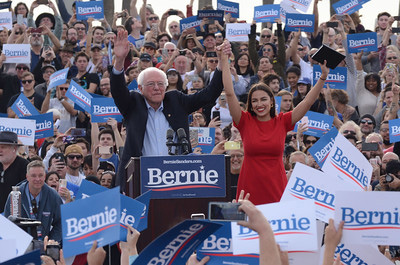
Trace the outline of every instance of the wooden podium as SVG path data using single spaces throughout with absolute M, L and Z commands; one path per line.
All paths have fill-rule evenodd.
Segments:
M 151 199 L 150 202 L 148 218 L 148 228 L 142 232 L 138 244 L 138 251 L 143 250 L 150 242 L 169 229 L 182 221 L 191 218 L 191 214 L 196 213 L 203 213 L 208 219 L 208 203 L 211 201 L 230 201 L 232 196 L 231 188 L 230 165 L 230 156 L 226 155 L 225 158 L 226 182 L 226 194 L 225 198 L 199 198 L 177 199 Z M 125 167 L 126 177 L 127 181 L 125 191 L 126 195 L 133 198 L 140 196 L 140 157 L 132 157 Z

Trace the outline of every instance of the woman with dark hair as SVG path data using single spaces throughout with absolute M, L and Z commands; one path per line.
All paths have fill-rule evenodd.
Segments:
M 292 93 L 294 97 L 296 97 L 298 92 L 297 89 L 297 85 L 298 81 L 300 78 L 301 74 L 301 70 L 298 66 L 294 65 L 290 67 L 289 67 L 286 72 L 287 82 L 289 86 L 285 89 L 288 91 Z
M 297 94 L 293 99 L 293 103 L 295 107 L 304 99 L 309 92 L 311 88 L 311 82 L 312 81 L 307 78 L 301 78 L 297 83 Z M 326 105 L 325 100 L 322 93 L 321 92 L 317 99 L 311 107 L 310 110 L 315 112 L 324 113 L 326 109 Z
M 156 39 L 157 43 L 158 49 L 163 49 L 166 42 L 170 42 L 171 41 L 171 37 L 168 35 L 170 34 L 168 34 L 164 32 L 164 33 L 159 34 Z
M 254 75 L 254 70 L 251 65 L 249 55 L 246 53 L 242 53 L 238 55 L 235 61 L 234 67 L 235 67 L 237 74 L 242 76 L 247 82 L 248 84 L 250 81 L 250 77 Z
M 52 188 L 58 192 L 59 186 L 60 175 L 55 171 L 51 171 L 47 173 L 45 179 L 45 183 Z
M 379 75 L 375 73 L 370 73 L 364 76 L 363 66 L 361 60 L 362 53 L 358 53 L 355 57 L 355 61 L 357 72 L 356 91 L 359 115 L 362 116 L 366 114 L 372 114 L 374 113 L 378 103 L 379 97 L 381 90 L 381 79 Z
M 110 189 L 114 187 L 115 185 L 115 172 L 111 171 L 103 171 L 100 177 L 100 185 L 102 186 Z
M 231 115 L 235 126 L 239 129 L 242 138 L 245 155 L 238 183 L 238 190 L 243 190 L 247 193 L 251 194 L 250 200 L 257 205 L 279 201 L 287 183 L 287 179 L 282 159 L 285 141 L 287 132 L 293 130 L 295 124 L 304 116 L 316 99 L 321 91 L 329 71 L 325 64 L 321 65 L 322 73 L 320 78 L 301 103 L 292 111 L 285 113 L 276 114 L 274 96 L 272 91 L 268 86 L 263 83 L 259 83 L 252 86 L 248 96 L 247 111 L 242 111 L 234 91 L 229 69 L 228 60 L 228 56 L 220 50 L 226 51 L 229 46 L 229 42 L 225 41 L 222 47 L 217 47 L 217 52 L 221 53 L 221 57 L 223 77 L 223 81 L 229 109 Z
M 15 6 L 13 16 L 13 21 L 17 21 L 17 17 L 19 14 L 23 15 L 23 19 L 24 18 L 26 22 L 26 20 L 29 10 L 26 4 L 22 2 L 20 2 Z
M 184 90 L 183 87 L 183 81 L 181 77 L 181 76 L 176 69 L 172 68 L 170 68 L 167 72 L 168 85 L 166 89 L 166 92 L 173 90 L 177 90 L 187 94 L 187 92 L 186 87 Z

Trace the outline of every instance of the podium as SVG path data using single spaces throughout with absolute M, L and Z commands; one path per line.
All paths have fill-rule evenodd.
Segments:
M 208 216 L 208 203 L 211 201 L 231 201 L 232 196 L 236 196 L 231 192 L 230 160 L 230 156 L 226 155 L 224 160 L 225 164 L 226 179 L 225 183 L 226 187 L 226 195 L 224 198 L 220 197 L 214 198 L 190 198 L 168 199 L 151 199 L 150 201 L 148 217 L 148 228 L 142 232 L 137 246 L 139 251 L 143 250 L 146 246 L 160 235 L 182 221 L 191 218 L 191 214 L 196 213 L 203 213 L 207 220 Z M 140 157 L 132 157 L 125 167 L 126 178 L 127 180 L 125 191 L 126 195 L 132 198 L 140 196 Z

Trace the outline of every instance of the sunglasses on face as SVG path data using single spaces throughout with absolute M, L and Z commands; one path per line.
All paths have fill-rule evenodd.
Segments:
M 67 157 L 72 160 L 76 158 L 77 160 L 78 158 L 78 160 L 83 158 L 83 156 L 81 155 L 68 155 Z
M 34 81 L 32 80 L 22 80 L 22 82 L 21 80 L 22 84 L 28 84 L 26 83 L 30 84 Z
M 269 52 L 273 50 L 270 48 L 263 48 L 264 53 L 265 51 Z
M 240 52 L 248 51 L 248 48 L 242 48 L 244 49 L 239 49 L 239 53 Z
M 261 35 L 261 38 L 270 38 L 272 36 L 270 35 Z
M 314 144 L 318 141 L 314 140 L 307 140 L 306 139 L 305 144 L 309 145 L 310 144 Z
M 344 134 L 350 134 L 354 136 L 356 135 L 356 132 L 348 130 L 344 130 L 343 133 Z
M 68 87 L 59 87 L 60 91 L 67 91 L 68 89 Z
M 395 57 L 387 57 L 387 60 L 394 60 L 398 58 L 394 56 Z
M 209 62 L 212 63 L 218 63 L 218 60 L 210 59 Z
M 370 120 L 361 120 L 360 123 L 363 124 L 368 123 L 366 124 L 371 125 L 374 123 Z
M 24 67 L 18 66 L 15 68 L 18 70 L 22 70 L 26 71 L 30 69 L 28 67 Z
M 298 51 L 303 51 L 303 48 L 298 48 Z
M 149 17 L 150 22 L 151 21 L 156 20 L 158 20 L 158 17 Z
M 168 27 L 172 29 L 173 28 L 178 28 L 178 26 L 176 25 L 171 25 L 173 26 Z

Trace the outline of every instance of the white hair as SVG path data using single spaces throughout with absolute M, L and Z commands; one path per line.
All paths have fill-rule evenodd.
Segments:
M 165 85 L 167 86 L 168 85 L 168 81 L 167 76 L 165 72 L 157 68 L 153 67 L 149 67 L 140 72 L 137 79 L 138 85 L 140 85 L 142 86 L 144 81 L 145 75 L 145 74 L 150 73 L 148 74 L 156 72 L 162 74 L 163 77 L 165 81 Z
M 174 43 L 170 42 L 166 42 L 164 45 L 164 47 L 167 45 L 171 45 L 175 48 L 173 49 L 176 49 L 176 45 Z

